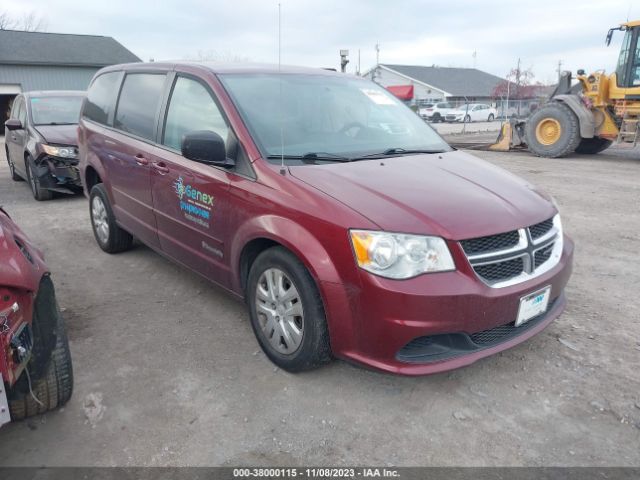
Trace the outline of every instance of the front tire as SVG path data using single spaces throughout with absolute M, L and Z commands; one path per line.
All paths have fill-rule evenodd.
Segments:
M 594 137 L 592 138 L 582 138 L 576 149 L 576 153 L 585 154 L 596 154 L 601 152 L 608 148 L 613 142 L 610 140 L 598 137 Z
M 42 187 L 39 179 L 34 173 L 34 166 L 35 164 L 32 158 L 30 156 L 25 159 L 27 177 L 34 199 L 38 201 L 46 201 L 51 200 L 53 196 L 53 192 Z
M 102 250 L 108 253 L 119 253 L 130 249 L 133 244 L 133 239 L 132 235 L 118 226 L 115 219 L 104 185 L 101 183 L 96 185 L 91 189 L 90 196 L 90 214 L 92 227 L 95 239 Z
M 331 357 L 331 350 L 323 303 L 315 282 L 306 268 L 292 253 L 282 247 L 272 247 L 259 255 L 251 266 L 247 284 L 247 298 L 252 326 L 259 344 L 269 359 L 280 368 L 290 372 L 299 372 L 316 368 L 330 361 Z
M 495 117 L 494 116 L 493 114 L 489 114 L 488 118 L 488 122 L 493 122 Z
M 581 141 L 578 118 L 570 108 L 564 104 L 556 101 L 546 104 L 535 111 L 531 116 L 525 127 L 526 140 L 529 150 L 537 156 L 553 158 L 563 157 L 575 151 Z

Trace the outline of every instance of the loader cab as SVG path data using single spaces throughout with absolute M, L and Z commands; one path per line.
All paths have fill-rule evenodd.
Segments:
M 640 33 L 640 21 L 623 25 L 621 28 L 625 31 L 625 35 L 622 44 L 615 73 L 616 77 L 616 86 L 620 88 L 640 88 L 640 43 L 639 39 Z M 610 35 L 606 38 L 610 41 Z M 610 33 L 614 32 L 611 29 Z

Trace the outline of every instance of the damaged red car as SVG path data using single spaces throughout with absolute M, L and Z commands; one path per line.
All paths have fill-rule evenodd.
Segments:
M 15 224 L 4 210 L 0 207 L 0 425 L 40 414 L 64 405 L 71 396 L 73 388 L 73 374 L 70 352 L 64 324 L 56 299 L 55 291 L 50 272 L 44 261 L 42 252 L 33 245 L 19 227 Z

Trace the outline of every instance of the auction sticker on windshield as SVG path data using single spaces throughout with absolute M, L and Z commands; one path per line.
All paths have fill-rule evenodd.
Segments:
M 367 89 L 365 88 L 360 90 L 370 99 L 375 103 L 381 105 L 395 105 L 394 101 L 383 93 L 379 91 L 372 89 Z
M 525 323 L 531 319 L 546 312 L 550 296 L 551 286 L 547 286 L 547 287 L 532 293 L 520 299 L 520 305 L 515 325 L 517 327 Z

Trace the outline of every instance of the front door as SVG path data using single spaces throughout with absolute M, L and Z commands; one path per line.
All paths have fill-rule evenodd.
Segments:
M 113 207 L 116 218 L 122 227 L 137 237 L 147 245 L 158 248 L 159 244 L 151 190 L 151 168 L 154 160 L 153 151 L 157 148 L 152 145 L 156 139 L 158 119 L 166 75 L 153 73 L 131 73 L 126 75 L 118 101 L 114 122 L 115 132 L 109 134 L 105 140 L 105 154 L 103 160 L 105 168 L 108 172 L 111 188 Z
M 207 86 L 194 78 L 177 75 L 175 80 L 167 107 L 166 119 L 161 142 L 164 148 L 161 159 L 151 164 L 151 176 L 154 208 L 156 216 L 161 249 L 172 258 L 220 284 L 229 285 L 229 267 L 225 254 L 225 243 L 227 239 L 228 219 L 230 214 L 228 201 L 229 173 L 223 169 L 186 159 L 180 154 L 182 136 L 187 132 L 207 130 L 216 132 L 223 138 L 228 138 L 229 129 L 214 99 L 213 94 Z

